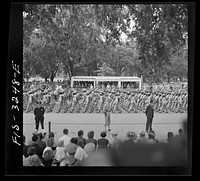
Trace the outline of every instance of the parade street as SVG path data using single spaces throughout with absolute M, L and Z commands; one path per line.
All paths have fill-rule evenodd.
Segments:
M 45 123 L 44 125 L 47 132 L 49 128 L 48 122 L 51 122 L 51 131 L 55 132 L 55 140 L 62 136 L 62 132 L 64 128 L 69 129 L 69 136 L 76 137 L 78 130 L 84 130 L 84 137 L 87 138 L 87 133 L 92 130 L 96 133 L 94 136 L 97 140 L 100 136 L 100 132 L 104 130 L 104 114 L 100 113 L 101 114 L 93 113 L 73 113 L 69 114 L 63 113 L 45 113 Z M 118 137 L 122 139 L 126 139 L 126 131 L 133 131 L 138 135 L 140 130 L 145 130 L 146 117 L 144 113 L 134 113 L 130 114 L 126 113 L 120 114 L 111 114 L 111 131 L 118 131 Z M 172 131 L 175 135 L 178 134 L 178 128 L 182 128 L 182 124 L 185 118 L 187 118 L 187 113 L 155 113 L 155 117 L 153 121 L 153 128 L 156 134 L 156 138 L 161 141 L 167 140 L 167 132 Z M 27 138 L 27 143 L 31 139 L 33 131 L 35 127 L 34 120 L 34 113 L 23 113 L 23 133 Z M 108 132 L 107 137 L 109 139 L 111 138 L 111 134 L 112 133 Z

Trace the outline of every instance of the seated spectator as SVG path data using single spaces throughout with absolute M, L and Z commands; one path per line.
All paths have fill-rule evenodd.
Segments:
M 26 138 L 23 134 L 23 154 L 25 158 L 29 156 L 28 155 L 27 150 L 29 146 L 25 144 L 26 140 Z
M 147 143 L 148 139 L 147 137 L 146 139 L 146 135 L 144 131 L 140 131 L 138 141 L 137 139 L 138 143 Z
M 52 150 L 46 150 L 43 155 L 43 157 L 42 162 L 45 167 L 50 167 L 54 164 L 53 163 L 54 154 Z
M 183 129 L 179 129 L 178 132 L 179 134 L 174 137 L 176 138 L 182 138 L 184 136 Z
M 184 132 L 183 133 L 183 129 L 179 129 L 178 131 L 180 136 L 183 136 Z
M 56 148 L 55 155 L 55 160 L 60 163 L 61 163 L 63 159 L 65 159 L 67 155 L 66 152 L 66 148 L 64 146 L 64 140 L 60 140 L 59 139 L 58 144 Z
M 138 142 L 136 141 L 137 139 L 137 134 L 136 133 L 132 131 L 128 131 L 126 135 L 128 139 L 129 140 L 124 140 L 124 142 L 122 143 L 127 144 L 132 144 Z
M 112 148 L 116 148 L 123 142 L 121 140 L 117 138 L 118 134 L 119 133 L 115 131 L 115 132 L 110 133 L 112 134 L 112 138 L 109 143 L 109 147 Z
M 148 133 L 148 139 L 147 143 L 152 144 L 158 143 L 160 142 L 156 139 L 155 138 L 155 134 L 152 130 L 152 132 Z
M 57 145 L 55 139 L 55 133 L 54 132 L 50 132 L 48 138 L 49 140 L 50 138 L 53 139 L 54 145 L 53 143 L 52 150 L 55 150 Z
M 64 145 L 65 147 L 70 143 L 71 137 L 68 136 L 68 134 L 69 130 L 65 128 L 64 130 L 63 128 L 63 133 L 64 135 L 63 136 L 59 138 L 59 140 L 63 140 L 64 141 Z
M 44 147 L 38 144 L 39 138 L 37 135 L 33 135 L 32 138 L 32 143 L 33 141 L 32 145 L 29 145 L 35 147 L 36 149 L 36 154 L 40 157 L 38 158 L 42 159 L 42 155 L 44 150 Z
M 54 139 L 53 138 L 49 138 L 47 141 L 45 149 L 43 151 L 42 158 L 44 158 L 44 153 L 48 150 L 54 151 L 52 149 L 52 148 L 54 144 Z
M 100 136 L 101 138 L 97 140 L 98 149 L 101 148 L 108 148 L 109 146 L 109 140 L 105 138 L 107 135 L 105 131 L 104 131 L 100 133 Z
M 61 166 L 75 166 L 79 165 L 79 162 L 74 156 L 76 152 L 78 146 L 77 145 L 77 138 L 73 137 L 70 142 L 66 147 L 66 151 L 68 154 L 68 156 L 61 162 L 63 163 L 59 165 Z
M 89 133 L 88 131 L 87 137 L 88 135 L 88 140 L 87 138 L 85 142 L 87 143 L 85 144 L 89 143 L 93 143 L 95 146 L 96 149 L 97 145 L 97 141 L 98 140 L 94 139 L 94 131 L 90 131 Z
M 83 146 L 81 141 L 78 141 L 77 144 L 78 146 L 76 152 L 74 156 L 77 160 L 81 161 L 86 158 L 87 158 L 88 154 L 86 152 L 82 147 Z
M 43 165 L 39 157 L 36 153 L 36 148 L 31 146 L 27 149 L 27 151 L 28 157 L 25 158 L 23 162 L 23 166 L 43 166 Z
M 85 145 L 86 143 L 85 137 L 84 139 L 83 137 L 84 133 L 83 130 L 79 130 L 78 133 L 78 137 L 77 138 L 78 142 L 77 142 L 79 146 L 81 146 L 83 149 Z
M 42 140 L 44 139 L 44 135 L 41 133 L 39 133 L 38 136 L 39 140 L 38 138 L 38 145 L 42 147 L 43 147 L 44 150 L 46 146 L 46 143 Z

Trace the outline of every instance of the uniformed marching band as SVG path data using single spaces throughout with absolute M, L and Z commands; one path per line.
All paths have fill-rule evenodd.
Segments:
M 178 84 L 155 85 L 157 84 L 150 85 L 144 84 L 140 90 L 132 87 L 128 85 L 120 90 L 116 85 L 111 83 L 106 85 L 102 84 L 94 88 L 91 84 L 84 84 L 84 88 L 82 87 L 70 88 L 69 86 L 65 86 L 61 83 L 56 84 L 50 83 L 24 83 L 23 102 L 23 108 L 25 112 L 33 112 L 34 107 L 36 106 L 37 102 L 41 102 L 46 112 L 53 112 L 60 113 L 58 112 L 69 113 L 98 113 L 103 112 L 106 108 L 109 112 L 116 113 L 123 113 L 121 112 L 133 113 L 144 112 L 146 107 L 151 99 L 153 100 L 154 108 L 156 112 L 163 113 L 173 112 L 176 113 L 183 113 L 187 111 L 188 105 L 188 97 L 187 84 L 179 84 L 179 86 L 175 86 Z

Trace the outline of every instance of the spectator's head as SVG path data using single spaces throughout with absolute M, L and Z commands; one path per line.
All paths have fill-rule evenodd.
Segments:
M 66 147 L 66 153 L 67 151 L 69 155 L 74 155 L 76 151 L 77 147 L 77 145 L 75 144 L 68 144 Z
M 38 136 L 39 140 L 42 140 L 44 137 L 45 136 L 41 133 L 39 133 Z
M 37 142 L 39 138 L 38 137 L 37 135 L 33 135 L 32 137 L 32 141 L 35 142 Z
M 87 135 L 88 137 L 88 138 L 92 139 L 94 136 L 94 131 L 90 131 L 90 133 L 89 131 Z
M 107 136 L 106 132 L 104 131 L 103 130 L 100 134 L 101 137 L 104 138 Z
M 168 140 L 172 139 L 174 136 L 173 132 L 168 132 L 167 134 Z
M 44 153 L 43 159 L 46 161 L 49 161 L 53 159 L 53 155 L 54 155 L 52 150 L 46 150 Z
M 155 133 L 154 132 L 150 132 L 149 134 L 148 132 L 148 138 L 150 139 L 154 139 L 155 137 Z
M 47 146 L 49 147 L 53 147 L 54 143 L 54 139 L 53 138 L 49 138 L 47 141 Z
M 31 146 L 32 147 L 28 147 L 27 152 L 28 155 L 31 156 L 35 154 L 36 154 L 36 148 Z
M 38 155 L 35 154 L 31 156 L 29 162 L 30 160 L 30 166 L 41 166 L 42 163 Z
M 68 135 L 69 130 L 65 128 L 64 130 L 63 128 L 63 134 Z
M 54 138 L 55 136 L 54 132 L 50 132 L 49 134 L 49 138 Z
M 136 140 L 137 138 L 137 137 L 136 133 L 132 131 L 128 131 L 127 134 L 127 138 L 130 140 Z
M 142 129 L 142 132 L 141 130 L 139 134 L 140 136 L 141 137 L 145 137 L 145 133 Z
M 72 137 L 70 141 L 71 141 L 71 143 L 77 144 L 78 140 L 76 137 Z
M 179 131 L 178 129 L 179 135 L 183 135 L 183 129 L 179 129 Z
M 82 137 L 84 133 L 83 134 L 83 130 L 79 130 L 78 132 L 78 136 L 81 137 Z
M 63 147 L 64 145 L 64 140 L 58 140 L 58 142 L 57 146 L 59 147 Z

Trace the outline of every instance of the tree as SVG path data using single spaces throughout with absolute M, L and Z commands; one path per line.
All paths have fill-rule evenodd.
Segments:
M 142 73 L 145 77 L 149 77 L 155 82 L 159 82 L 162 77 L 163 73 L 163 68 L 171 65 L 170 60 L 171 53 L 171 49 L 173 49 L 179 45 L 181 45 L 185 42 L 182 36 L 187 30 L 187 23 L 188 19 L 187 14 L 187 6 L 182 4 L 147 4 L 143 5 L 142 4 L 138 5 L 128 5 L 129 11 L 131 12 L 133 20 L 135 21 L 135 26 L 133 31 L 129 35 L 131 38 L 135 37 L 137 41 L 138 45 L 139 53 L 139 57 L 141 60 L 142 69 Z
M 114 76 L 115 75 L 115 71 L 104 63 L 100 68 L 99 66 L 99 70 L 94 71 L 98 73 L 98 76 Z

